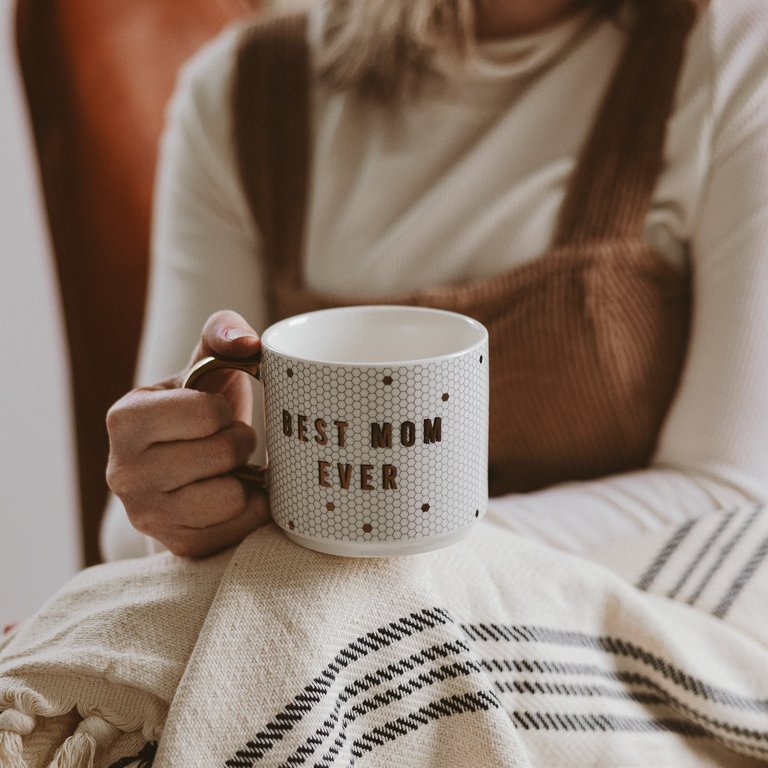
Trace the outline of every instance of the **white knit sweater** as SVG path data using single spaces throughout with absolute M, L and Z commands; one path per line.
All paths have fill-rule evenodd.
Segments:
M 546 252 L 565 187 L 623 43 L 623 31 L 610 20 L 584 31 L 585 17 L 579 15 L 533 36 L 481 44 L 460 73 L 395 115 L 382 109 L 364 108 L 346 95 L 316 90 L 313 105 L 313 162 L 304 273 L 308 286 L 316 291 L 379 297 L 437 283 L 496 274 Z M 693 269 L 694 311 L 690 348 L 681 385 L 666 422 L 650 469 L 491 501 L 490 513 L 512 527 L 574 552 L 748 499 L 768 498 L 768 4 L 763 0 L 713 0 L 692 33 L 668 134 L 665 164 L 647 221 L 647 234 L 674 263 Z M 209 313 L 225 307 L 241 312 L 259 331 L 266 321 L 259 239 L 237 180 L 228 106 L 237 27 L 222 33 L 186 66 L 169 110 L 158 175 L 150 293 L 138 381 L 149 384 L 183 367 Z M 104 554 L 115 558 L 146 550 L 146 543 L 129 528 L 119 504 L 112 502 L 103 534 Z M 311 46 L 317 45 L 323 7 L 312 15 Z

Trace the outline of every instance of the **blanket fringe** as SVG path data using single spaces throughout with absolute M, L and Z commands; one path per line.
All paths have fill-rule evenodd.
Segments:
M 31 733 L 36 724 L 36 717 L 22 713 L 14 709 L 9 709 L 0 713 L 0 765 L 4 768 L 27 768 L 27 764 L 23 756 L 23 737 Z
M 24 759 L 24 738 L 34 730 L 38 719 L 33 715 L 26 715 L 17 709 L 7 709 L 0 713 L 0 766 L 11 768 L 27 768 L 27 763 Z
M 23 757 L 23 750 L 22 737 L 20 734 L 8 731 L 0 732 L 0 764 L 5 768 L 28 768 L 27 764 Z
M 93 768 L 94 760 L 97 749 L 104 749 L 110 746 L 120 734 L 120 730 L 100 717 L 96 716 L 89 716 L 80 722 L 74 733 L 64 741 L 55 754 L 49 768 Z

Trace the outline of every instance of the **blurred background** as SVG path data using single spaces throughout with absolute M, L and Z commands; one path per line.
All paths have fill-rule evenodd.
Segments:
M 0 217 L 2 365 L 0 403 L 0 626 L 30 614 L 79 568 L 99 562 L 97 532 L 107 496 L 104 472 L 108 447 L 104 418 L 109 405 L 131 387 L 145 292 L 150 207 L 157 145 L 167 103 L 180 65 L 223 26 L 273 5 L 294 8 L 307 4 L 302 0 L 269 3 L 265 0 L 29 0 L 0 0 Z

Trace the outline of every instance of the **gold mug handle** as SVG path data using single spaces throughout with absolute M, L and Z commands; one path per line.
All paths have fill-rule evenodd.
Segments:
M 196 383 L 204 376 L 213 370 L 230 369 L 239 370 L 249 374 L 256 379 L 260 380 L 261 353 L 259 352 L 256 356 L 238 360 L 227 359 L 213 356 L 205 357 L 193 365 L 182 382 L 182 386 L 186 388 L 195 388 Z M 267 465 L 259 466 L 249 463 L 233 470 L 230 474 L 260 489 L 267 490 Z

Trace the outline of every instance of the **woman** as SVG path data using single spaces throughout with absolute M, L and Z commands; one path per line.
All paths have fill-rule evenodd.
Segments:
M 640 386 L 614 421 L 652 405 L 637 439 L 609 429 L 592 463 L 545 473 L 527 485 L 511 477 L 517 464 L 546 449 L 509 435 L 498 437 L 499 472 L 489 512 L 515 529 L 575 552 L 768 493 L 768 402 L 762 392 L 768 371 L 768 264 L 768 84 L 768 10 L 760 0 L 715 0 L 700 9 L 688 34 L 681 34 L 656 72 L 653 55 L 641 66 L 624 55 L 667 33 L 692 6 L 681 0 L 630 3 L 522 0 L 509 1 L 370 0 L 365 3 L 327 2 L 312 10 L 307 36 L 313 69 L 310 182 L 300 279 L 307 297 L 376 301 L 401 296 L 419 297 L 426 287 L 498 280 L 589 239 L 589 228 L 611 217 L 624 198 L 589 182 L 606 146 L 629 168 L 644 154 L 640 126 L 660 124 L 662 148 L 639 172 L 650 199 L 634 201 L 626 214 L 663 262 L 649 261 L 655 274 L 679 287 L 679 302 L 667 301 L 667 341 L 668 359 L 659 362 L 660 392 L 653 392 L 654 368 L 646 360 Z M 115 405 L 107 418 L 112 447 L 107 477 L 115 494 L 103 535 L 104 553 L 111 558 L 147 551 L 143 538 L 130 531 L 123 511 L 138 530 L 180 555 L 202 556 L 234 544 L 269 519 L 268 499 L 225 473 L 244 462 L 256 443 L 250 421 L 250 386 L 233 377 L 213 382 L 214 396 L 177 387 L 187 353 L 249 356 L 259 348 L 257 330 L 268 325 L 273 274 L 238 174 L 229 97 L 242 31 L 225 32 L 187 67 L 172 105 L 163 145 L 156 204 L 153 275 L 138 381 L 162 383 L 133 390 Z M 636 75 L 611 91 L 630 118 L 636 86 L 650 99 L 650 118 L 638 96 L 636 120 L 595 121 L 601 104 L 621 64 Z M 583 407 L 578 388 L 560 402 L 556 386 L 541 414 L 566 419 Z M 594 373 L 596 382 L 622 374 L 628 356 L 620 354 Z M 548 338 L 541 341 L 545 359 L 558 361 L 572 348 Z M 505 402 L 505 415 L 527 410 L 497 388 L 491 397 Z M 586 430 L 603 415 L 597 403 L 578 415 Z M 594 336 L 611 337 L 610 313 L 602 314 Z M 671 115 L 664 121 L 663 100 L 653 94 L 671 87 Z M 690 284 L 693 305 L 689 330 L 685 294 Z M 577 437 L 562 462 L 582 452 Z M 627 459 L 610 462 L 630 442 Z M 528 391 L 540 385 L 531 374 Z

